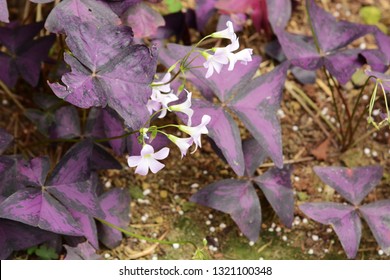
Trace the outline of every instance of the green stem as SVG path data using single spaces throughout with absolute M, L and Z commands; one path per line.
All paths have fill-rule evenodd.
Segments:
M 102 219 L 95 217 L 96 221 L 97 220 L 103 224 L 119 231 L 125 234 L 125 235 L 150 242 L 156 243 L 169 245 L 178 244 L 188 244 L 192 245 L 196 251 L 198 248 L 196 244 L 190 241 L 173 241 L 175 242 L 170 241 L 162 240 L 151 238 L 138 234 L 129 231 L 115 225 Z
M 316 33 L 314 27 L 309 11 L 309 1 L 306 1 L 306 11 L 310 27 L 310 28 L 312 32 L 315 45 L 318 53 L 321 54 L 321 49 L 320 47 L 318 38 Z

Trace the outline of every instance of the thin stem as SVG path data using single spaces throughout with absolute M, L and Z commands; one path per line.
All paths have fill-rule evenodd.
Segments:
M 350 122 L 351 115 L 348 104 L 345 98 L 342 94 L 340 90 L 339 85 L 338 86 L 333 76 L 331 75 L 328 76 L 331 78 L 331 79 L 336 88 L 337 91 L 344 105 L 347 116 Z
M 310 1 L 306 1 L 306 11 L 310 27 L 311 31 L 312 31 L 314 42 L 318 53 L 321 54 L 321 50 L 318 38 L 316 33 L 314 27 L 309 11 L 309 6 Z
M 93 141 L 96 143 L 107 142 L 113 140 L 124 138 L 128 136 L 136 133 L 140 131 L 137 130 L 135 131 L 130 131 L 124 134 L 116 136 L 106 138 L 94 139 Z
M 105 220 L 96 217 L 94 218 L 103 224 L 119 231 L 129 236 L 134 237 L 138 239 L 143 240 L 150 242 L 156 243 L 169 245 L 178 244 L 188 244 L 192 245 L 195 249 L 196 250 L 198 249 L 197 245 L 191 241 L 173 241 L 175 242 L 170 241 L 162 240 L 151 238 L 138 234 L 129 231 L 119 227 Z
M 9 89 L 7 85 L 5 85 L 0 79 L 0 86 L 4 91 L 12 100 L 22 112 L 26 111 L 24 107 L 19 101 L 13 92 Z

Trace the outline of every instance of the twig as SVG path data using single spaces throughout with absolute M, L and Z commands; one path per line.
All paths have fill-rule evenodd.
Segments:
M 25 110 L 24 106 L 21 104 L 15 95 L 8 87 L 9 86 L 5 85 L 0 79 L 0 86 L 9 98 L 13 99 L 12 100 L 23 113 Z
M 291 164 L 303 162 L 312 161 L 316 159 L 313 157 L 304 157 L 304 158 L 288 160 L 283 161 L 283 164 Z M 276 165 L 273 163 L 266 163 L 261 165 L 260 164 L 259 168 L 266 168 L 273 167 Z
M 140 252 L 135 253 L 128 256 L 129 259 L 136 259 L 152 254 L 154 251 L 159 245 L 159 243 L 156 243 L 146 249 Z M 164 239 L 168 233 L 168 231 L 166 231 L 157 239 L 160 240 L 160 241 Z

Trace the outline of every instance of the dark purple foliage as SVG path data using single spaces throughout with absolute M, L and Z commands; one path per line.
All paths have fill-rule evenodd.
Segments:
M 332 203 L 328 202 L 320 203 L 306 203 L 300 206 L 300 209 L 308 216 L 318 222 L 325 224 L 332 225 L 335 230 L 346 253 L 349 258 L 355 258 L 357 253 L 361 237 L 361 226 L 360 215 L 365 219 L 378 243 L 384 251 L 388 254 L 390 253 L 390 200 L 383 200 L 359 206 L 364 197 L 378 184 L 382 176 L 383 168 L 379 166 L 368 166 L 364 167 L 351 168 L 339 167 L 315 167 L 314 170 L 324 183 L 329 185 L 336 190 L 348 201 L 354 206 L 337 203 Z
M 219 0 L 197 0 L 196 3 L 196 10 L 195 8 L 196 17 L 197 27 L 199 31 L 204 31 L 206 25 L 211 17 L 215 12 L 215 3 Z
M 69 245 L 64 245 L 65 248 L 67 253 L 65 259 L 66 260 L 99 260 L 103 258 L 100 255 L 96 254 L 96 250 L 87 240 L 86 242 L 80 243 L 75 247 L 67 246 Z
M 9 145 L 12 141 L 13 139 L 12 135 L 8 134 L 6 131 L 1 128 L 0 129 L 0 154 L 1 154 L 7 149 Z
M 8 51 L 8 53 L 0 52 L 0 63 L 2 66 L 0 70 L 0 79 L 10 87 L 14 87 L 20 74 L 30 85 L 35 86 L 38 84 L 39 76 L 40 74 L 41 62 L 48 58 L 48 53 L 55 40 L 55 36 L 49 36 L 43 37 L 33 40 L 33 39 L 43 27 L 43 22 L 34 23 L 27 25 L 20 25 L 14 22 L 0 28 L 0 43 L 6 47 Z
M 293 65 L 298 66 L 306 70 L 315 70 L 323 66 L 344 85 L 349 80 L 356 69 L 363 65 L 365 61 L 359 56 L 362 51 L 359 49 L 344 49 L 355 40 L 369 33 L 373 33 L 375 29 L 371 26 L 352 23 L 345 21 L 338 21 L 330 14 L 325 11 L 315 4 L 314 0 L 309 0 L 308 5 L 308 11 L 311 20 L 315 38 L 317 39 L 320 50 L 317 49 L 314 43 L 303 40 L 301 36 L 290 34 L 280 29 L 276 30 L 278 38 L 287 57 Z
M 243 142 L 245 167 L 246 173 L 249 178 L 240 180 L 232 179 L 228 179 L 216 182 L 205 187 L 192 196 L 190 200 L 205 206 L 210 207 L 229 214 L 239 227 L 242 232 L 250 241 L 257 241 L 260 232 L 261 220 L 261 213 L 260 202 L 255 190 L 253 183 L 259 186 L 283 223 L 290 228 L 293 220 L 293 211 L 294 203 L 293 194 L 290 177 L 292 169 L 287 165 L 283 169 L 271 168 L 265 173 L 259 176 L 254 176 L 257 167 L 262 163 L 266 156 L 262 148 L 255 139 L 250 139 Z
M 126 124 L 135 129 L 140 128 L 149 115 L 146 106 L 147 100 L 151 93 L 150 84 L 152 80 L 156 65 L 156 59 L 155 50 L 142 45 L 130 45 L 132 41 L 131 29 L 124 26 L 119 27 L 110 25 L 99 28 L 91 23 L 82 23 L 77 29 L 69 32 L 66 41 L 74 56 L 65 53 L 65 60 L 73 70 L 62 77 L 63 85 L 57 83 L 49 84 L 57 96 L 81 108 L 98 107 L 104 107 L 108 105 L 112 108 L 125 120 Z
M 28 248 L 39 244 L 49 240 L 55 238 L 55 234 L 44 230 L 21 223 L 6 219 L 0 219 L 0 259 L 3 260 L 8 258 L 13 251 L 23 250 Z

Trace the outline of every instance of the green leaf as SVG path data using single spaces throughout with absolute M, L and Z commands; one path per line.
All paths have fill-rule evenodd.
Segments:
M 42 259 L 47 260 L 54 260 L 59 258 L 58 254 L 56 253 L 54 248 L 48 247 L 44 244 L 35 250 L 35 254 Z
M 182 9 L 182 5 L 180 0 L 166 0 L 167 8 L 170 13 L 175 13 L 181 10 Z
M 366 7 L 362 7 L 359 12 L 360 16 L 366 24 L 374 25 L 376 24 L 380 21 L 381 17 L 381 10 L 378 8 L 374 6 L 364 6 Z

